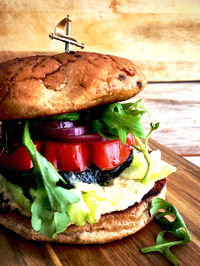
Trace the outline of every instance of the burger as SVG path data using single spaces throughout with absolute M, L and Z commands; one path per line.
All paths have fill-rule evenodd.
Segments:
M 132 98 L 130 102 L 125 101 L 139 93 L 146 84 L 145 78 L 139 68 L 130 60 L 114 56 L 87 52 L 72 52 L 48 56 L 38 56 L 19 58 L 0 63 L 0 111 L 1 133 L 0 172 L 0 224 L 27 239 L 39 241 L 51 241 L 72 244 L 85 244 L 104 243 L 120 239 L 136 232 L 152 220 L 149 210 L 151 200 L 156 197 L 164 198 L 166 190 L 166 176 L 175 171 L 174 167 L 161 160 L 160 150 L 152 151 L 148 144 L 148 139 L 152 131 L 158 128 L 159 124 L 150 124 L 149 132 L 145 133 L 142 123 L 142 118 L 147 111 L 141 100 L 134 102 Z

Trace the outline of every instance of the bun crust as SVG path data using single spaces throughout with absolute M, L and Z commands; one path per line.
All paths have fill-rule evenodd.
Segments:
M 70 54 L 66 53 L 50 56 L 39 56 L 19 58 L 1 63 L 0 64 L 0 120 L 29 118 L 52 115 L 76 111 L 93 107 L 99 105 L 128 99 L 140 92 L 144 87 L 146 82 L 139 68 L 130 60 L 114 56 L 95 53 L 83 52 L 75 52 Z
M 115 212 L 108 214 L 103 215 L 99 221 L 93 225 L 87 224 L 81 227 L 78 227 L 74 225 L 69 226 L 64 232 L 57 235 L 54 239 L 50 239 L 33 230 L 31 226 L 30 219 L 15 213 L 0 214 L 0 224 L 1 224 L 25 238 L 29 240 L 42 241 L 49 241 L 70 244 L 100 244 L 109 242 L 121 239 L 134 233 L 138 231 L 149 223 L 152 219 L 149 212 L 149 206 L 152 198 L 156 197 L 160 197 L 164 198 L 166 190 L 166 179 L 163 179 L 156 182 L 154 186 L 143 198 L 141 202 L 134 205 L 123 211 Z

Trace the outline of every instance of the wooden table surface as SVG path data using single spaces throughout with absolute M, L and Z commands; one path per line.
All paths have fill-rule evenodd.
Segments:
M 91 245 L 85 246 L 67 245 L 44 243 L 31 242 L 23 239 L 2 227 L 0 227 L 0 265 L 4 266 L 31 265 L 59 265 L 92 265 L 98 266 L 103 265 L 172 265 L 164 257 L 157 253 L 141 254 L 139 250 L 144 247 L 154 244 L 157 233 L 162 229 L 154 221 L 136 234 L 119 241 L 102 245 Z M 192 241 L 184 245 L 178 246 L 172 249 L 174 253 L 178 258 L 181 265 L 199 265 L 200 259 L 200 218 L 200 206 L 199 201 L 200 195 L 200 182 L 199 184 L 200 169 L 170 150 L 151 140 L 150 143 L 151 147 L 155 149 L 159 148 L 162 151 L 163 159 L 177 167 L 177 171 L 168 178 L 168 185 L 167 200 L 175 205 L 180 212 L 190 232 Z

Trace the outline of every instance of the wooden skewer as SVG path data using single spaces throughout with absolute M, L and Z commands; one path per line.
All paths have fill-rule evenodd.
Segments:
M 66 35 L 70 36 L 71 30 L 71 20 L 69 14 L 67 16 L 66 31 Z M 67 42 L 65 44 L 65 52 L 68 53 L 70 52 L 70 44 L 71 43 Z

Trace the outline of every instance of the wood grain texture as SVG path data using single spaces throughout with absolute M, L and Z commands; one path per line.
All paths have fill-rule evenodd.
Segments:
M 150 118 L 146 117 L 144 120 L 145 127 L 149 129 L 149 121 L 156 122 L 160 122 L 160 128 L 152 134 L 152 137 L 160 143 L 173 150 L 177 153 L 183 156 L 190 155 L 200 155 L 200 114 L 199 116 L 200 108 L 200 82 L 195 82 L 191 83 L 187 82 L 183 83 L 181 82 L 177 83 L 154 83 L 148 84 L 144 90 L 135 99 L 145 99 L 145 105 L 150 112 L 151 116 Z M 135 101 L 134 97 L 131 101 Z
M 124 1 L 116 0 L 111 0 L 109 1 L 105 0 L 97 1 L 99 0 L 91 1 L 87 0 L 81 1 L 83 0 L 69 1 L 65 2 L 61 0 L 54 1 L 44 0 L 38 2 L 37 0 L 33 0 L 21 1 L 14 0 L 10 1 L 0 1 L 0 7 L 7 11 L 30 11 L 28 10 L 37 11 L 46 11 L 44 12 L 62 11 L 65 9 L 69 11 L 78 12 L 82 10 L 83 13 L 94 12 L 94 11 L 98 12 L 103 11 L 106 13 L 118 12 L 125 13 L 129 12 L 142 13 L 169 13 L 192 14 L 200 12 L 199 0 L 183 0 L 180 2 L 176 0 L 158 0 L 150 1 L 142 0 L 138 1 L 134 0 L 122 0 Z
M 20 1 L 15 0 L 11 1 L 2 0 L 0 3 L 0 29 L 1 33 L 0 46 L 2 51 L 58 51 L 60 52 L 64 50 L 64 44 L 57 41 L 51 41 L 48 36 L 54 29 L 55 25 L 69 12 L 73 20 L 72 27 L 72 35 L 80 42 L 84 42 L 87 51 L 93 51 L 113 54 L 133 59 L 143 66 L 145 73 L 149 81 L 192 80 L 198 80 L 200 72 L 200 53 L 199 55 L 200 41 L 199 29 L 200 21 L 200 9 L 198 0 L 191 0 L 177 1 L 173 0 L 155 1 L 118 0 L 102 1 L 98 0 L 92 1 L 50 1 L 45 0 L 37 1 Z
M 138 251 L 143 247 L 153 245 L 157 234 L 161 229 L 154 221 L 146 227 L 134 235 L 119 241 L 103 245 L 94 245 L 84 246 L 66 245 L 43 243 L 35 243 L 24 240 L 0 226 L 0 264 L 5 266 L 10 265 L 78 265 L 126 265 L 171 265 L 164 257 L 157 253 L 151 253 L 144 255 Z M 200 218 L 200 203 L 199 198 L 200 185 L 199 181 L 200 173 L 200 169 L 178 155 L 152 140 L 150 140 L 151 147 L 155 149 L 159 148 L 162 152 L 162 158 L 177 167 L 177 172 L 168 177 L 168 185 L 167 200 L 174 204 L 180 212 L 186 223 L 191 235 L 192 241 L 187 244 L 173 248 L 173 251 L 180 261 L 180 265 L 199 265 L 200 257 Z

